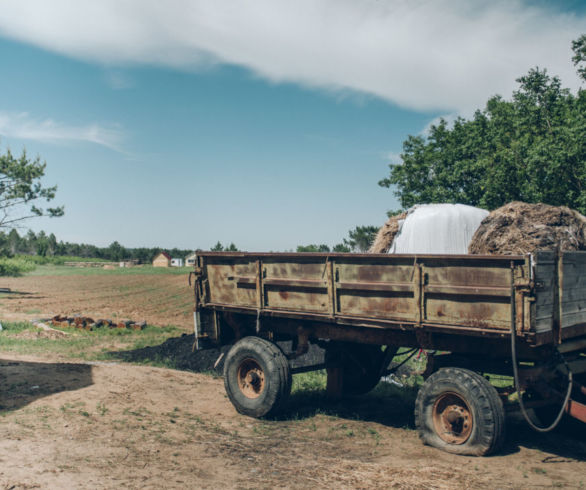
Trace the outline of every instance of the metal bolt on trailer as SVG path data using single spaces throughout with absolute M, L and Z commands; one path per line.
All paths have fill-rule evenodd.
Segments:
M 284 409 L 291 389 L 291 374 L 325 368 L 327 372 L 327 392 L 333 396 L 358 395 L 370 391 L 386 373 L 399 348 L 432 350 L 415 405 L 415 420 L 422 442 L 455 454 L 484 455 L 497 451 L 504 441 L 505 411 L 519 409 L 532 427 L 539 431 L 552 430 L 566 413 L 586 423 L 586 252 L 540 252 L 532 256 L 469 256 L 359 254 L 198 252 L 194 272 L 195 306 L 194 310 L 196 349 L 211 345 L 232 345 L 225 359 L 224 376 L 226 391 L 237 412 L 259 418 Z M 291 362 L 303 358 L 312 343 L 325 348 L 325 363 L 293 368 Z M 508 376 L 512 385 L 498 389 L 487 380 L 486 374 Z M 518 393 L 518 403 L 510 403 L 511 394 Z M 292 345 L 283 351 L 283 341 Z M 532 411 L 542 420 L 533 420 Z

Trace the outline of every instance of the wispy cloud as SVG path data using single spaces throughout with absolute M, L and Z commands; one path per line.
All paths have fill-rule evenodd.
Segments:
M 92 124 L 84 126 L 72 126 L 49 119 L 35 118 L 25 112 L 18 113 L 0 112 L 0 135 L 5 137 L 48 142 L 82 141 L 101 145 L 122 153 L 120 146 L 123 136 L 119 127 L 106 128 L 97 124 Z
M 391 151 L 389 151 L 384 154 L 384 159 L 388 161 L 389 165 L 393 166 L 402 164 L 402 159 L 400 153 L 398 153 Z
M 200 0 L 102 0 L 98 2 L 90 0 L 3 0 L 0 18 L 0 34 L 70 56 L 119 66 L 133 63 L 166 65 L 186 69 L 197 69 L 217 62 L 244 66 L 259 76 L 275 82 L 289 82 L 336 91 L 350 90 L 379 97 L 408 108 L 464 113 L 482 105 L 495 92 L 508 97 L 515 85 L 514 79 L 536 65 L 548 68 L 573 89 L 580 85 L 570 61 L 570 41 L 586 31 L 586 17 L 560 11 L 544 2 L 533 4 L 526 0 L 499 0 L 480 2 L 465 0 L 249 0 L 226 0 L 219 2 Z

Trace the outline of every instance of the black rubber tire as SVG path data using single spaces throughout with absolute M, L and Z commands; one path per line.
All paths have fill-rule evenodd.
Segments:
M 225 389 L 231 402 L 238 412 L 244 415 L 257 418 L 274 415 L 285 406 L 290 394 L 292 382 L 291 370 L 287 358 L 276 344 L 262 338 L 250 336 L 242 339 L 232 346 L 227 355 L 224 364 L 224 379 Z M 264 373 L 264 386 L 254 399 L 249 397 L 241 390 L 238 382 L 239 370 L 244 363 L 252 359 Z
M 477 456 L 485 456 L 498 450 L 504 441 L 505 433 L 505 415 L 502 402 L 496 390 L 486 379 L 474 372 L 461 368 L 443 368 L 431 375 L 420 389 L 417 396 L 415 407 L 415 423 L 423 443 L 454 454 Z M 436 431 L 433 417 L 433 413 L 436 402 L 450 394 L 455 394 L 466 403 L 472 416 L 472 426 L 467 440 L 461 443 L 450 443 L 441 438 Z
M 331 366 L 339 367 L 343 370 L 342 379 L 342 396 L 348 396 L 361 395 L 369 392 L 376 387 L 380 380 L 381 365 L 385 354 L 378 345 L 374 345 L 350 343 L 334 343 L 326 349 L 325 356 L 325 361 L 326 367 Z

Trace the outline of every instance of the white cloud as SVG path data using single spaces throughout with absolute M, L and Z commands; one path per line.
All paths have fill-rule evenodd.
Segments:
M 116 151 L 121 151 L 119 146 L 122 139 L 122 134 L 119 128 L 106 128 L 97 124 L 82 126 L 71 126 L 48 119 L 34 118 L 25 112 L 19 113 L 0 112 L 0 135 L 10 138 L 50 142 L 80 141 L 93 143 L 107 147 Z
M 480 2 L 465 0 L 247 0 L 169 0 L 164 2 L 157 0 L 3 0 L 0 16 L 0 34 L 73 57 L 115 65 L 139 63 L 166 65 L 184 69 L 200 68 L 215 63 L 226 63 L 246 67 L 259 76 L 275 82 L 290 82 L 337 91 L 350 90 L 376 96 L 412 109 L 467 113 L 484 104 L 489 96 L 498 93 L 508 97 L 515 86 L 514 79 L 538 64 L 559 75 L 567 86 L 577 88 L 579 83 L 570 60 L 570 41 L 586 31 L 586 17 L 573 14 L 564 14 L 545 4 L 530 6 L 528 0 L 499 0 Z
M 389 151 L 384 155 L 384 159 L 388 161 L 389 165 L 393 166 L 400 165 L 402 164 L 402 160 L 401 155 L 402 154 L 391 151 Z

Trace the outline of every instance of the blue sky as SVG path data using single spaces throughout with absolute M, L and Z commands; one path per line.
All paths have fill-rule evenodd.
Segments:
M 127 246 L 210 248 L 216 241 L 231 242 L 246 250 L 288 250 L 305 243 L 338 243 L 355 225 L 384 223 L 386 211 L 399 207 L 392 191 L 378 187 L 377 182 L 388 174 L 388 163 L 395 162 L 407 135 L 420 133 L 439 116 L 469 115 L 495 92 L 509 97 L 516 77 L 535 65 L 546 66 L 574 91 L 579 86 L 570 61 L 570 41 L 586 31 L 586 14 L 582 1 L 551 5 L 545 2 L 409 2 L 333 1 L 296 2 L 104 1 L 99 4 L 81 1 L 25 2 L 6 0 L 0 13 L 0 139 L 0 146 L 19 154 L 23 148 L 47 161 L 46 183 L 59 185 L 56 202 L 66 206 L 64 218 L 32 220 L 27 226 L 56 233 L 58 239 L 106 245 L 116 240 Z

